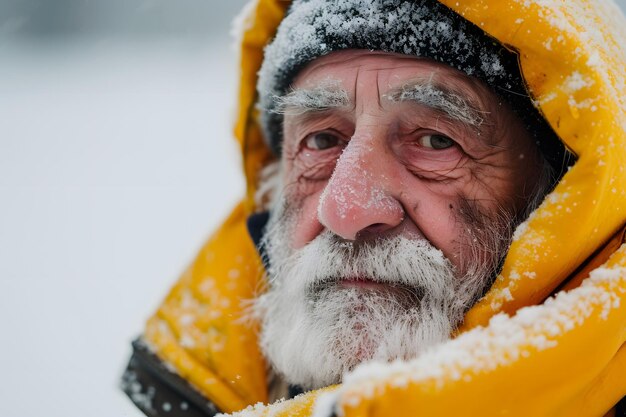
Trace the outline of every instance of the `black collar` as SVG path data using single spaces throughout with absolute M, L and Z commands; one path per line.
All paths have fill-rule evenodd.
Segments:
M 269 262 L 263 242 L 263 238 L 265 234 L 270 214 L 268 210 L 263 212 L 255 213 L 249 216 L 246 222 L 248 233 L 254 243 L 266 269 L 269 267 Z

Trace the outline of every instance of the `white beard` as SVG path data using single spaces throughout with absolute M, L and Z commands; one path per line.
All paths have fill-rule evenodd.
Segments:
M 460 276 L 442 253 L 426 241 L 397 237 L 362 243 L 345 242 L 327 231 L 299 250 L 289 249 L 290 218 L 277 212 L 270 221 L 264 243 L 269 261 L 269 290 L 255 301 L 254 310 L 262 325 L 260 341 L 262 350 L 276 371 L 290 383 L 307 388 L 316 388 L 340 382 L 344 373 L 367 360 L 413 359 L 426 349 L 446 340 L 462 320 L 464 313 L 482 293 L 491 280 L 493 267 L 471 268 L 471 276 Z M 362 277 L 387 285 L 370 287 L 340 284 L 340 279 L 352 279 Z

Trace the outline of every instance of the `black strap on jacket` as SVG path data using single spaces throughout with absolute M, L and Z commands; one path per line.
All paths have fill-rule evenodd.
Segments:
M 121 388 L 133 402 L 146 416 L 153 417 L 177 416 L 184 417 L 211 417 L 219 412 L 216 406 L 196 390 L 185 380 L 173 372 L 153 353 L 149 349 L 141 339 L 137 339 L 133 344 L 133 353 L 127 368 L 122 377 Z

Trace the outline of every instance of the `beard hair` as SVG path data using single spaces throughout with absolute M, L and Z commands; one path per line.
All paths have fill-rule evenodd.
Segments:
M 260 347 L 272 366 L 287 382 L 311 389 L 339 383 L 343 375 L 362 362 L 370 360 L 388 361 L 413 359 L 425 350 L 448 339 L 451 333 L 462 322 L 463 316 L 491 283 L 503 255 L 500 250 L 487 251 L 489 256 L 468 257 L 463 266 L 465 272 L 459 273 L 444 255 L 425 240 L 413 240 L 400 236 L 360 242 L 345 241 L 328 231 L 323 232 L 303 248 L 293 251 L 289 244 L 295 221 L 283 201 L 271 216 L 263 243 L 269 265 L 268 272 L 269 290 L 254 301 L 253 313 L 261 322 Z M 493 241 L 493 248 L 509 247 L 500 240 L 511 238 L 502 232 L 510 218 L 506 218 L 490 228 L 480 227 L 481 237 L 471 236 L 469 241 Z M 340 280 L 361 278 L 383 284 L 373 289 L 342 285 Z

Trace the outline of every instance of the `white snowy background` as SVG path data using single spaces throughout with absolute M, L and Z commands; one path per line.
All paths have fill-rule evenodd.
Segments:
M 203 242 L 244 192 L 240 163 L 231 132 L 235 101 L 236 56 L 228 35 L 230 22 L 245 0 L 54 0 L 0 0 L 0 417 L 73 416 L 141 416 L 116 386 L 130 353 L 129 344 Z
M 244 1 L 186 0 L 167 1 L 121 0 L 0 0 L 0 417 L 143 416 L 116 387 L 131 351 L 129 344 L 201 245 L 243 193 L 239 157 L 231 133 L 235 99 L 236 55 L 228 37 L 230 22 Z

